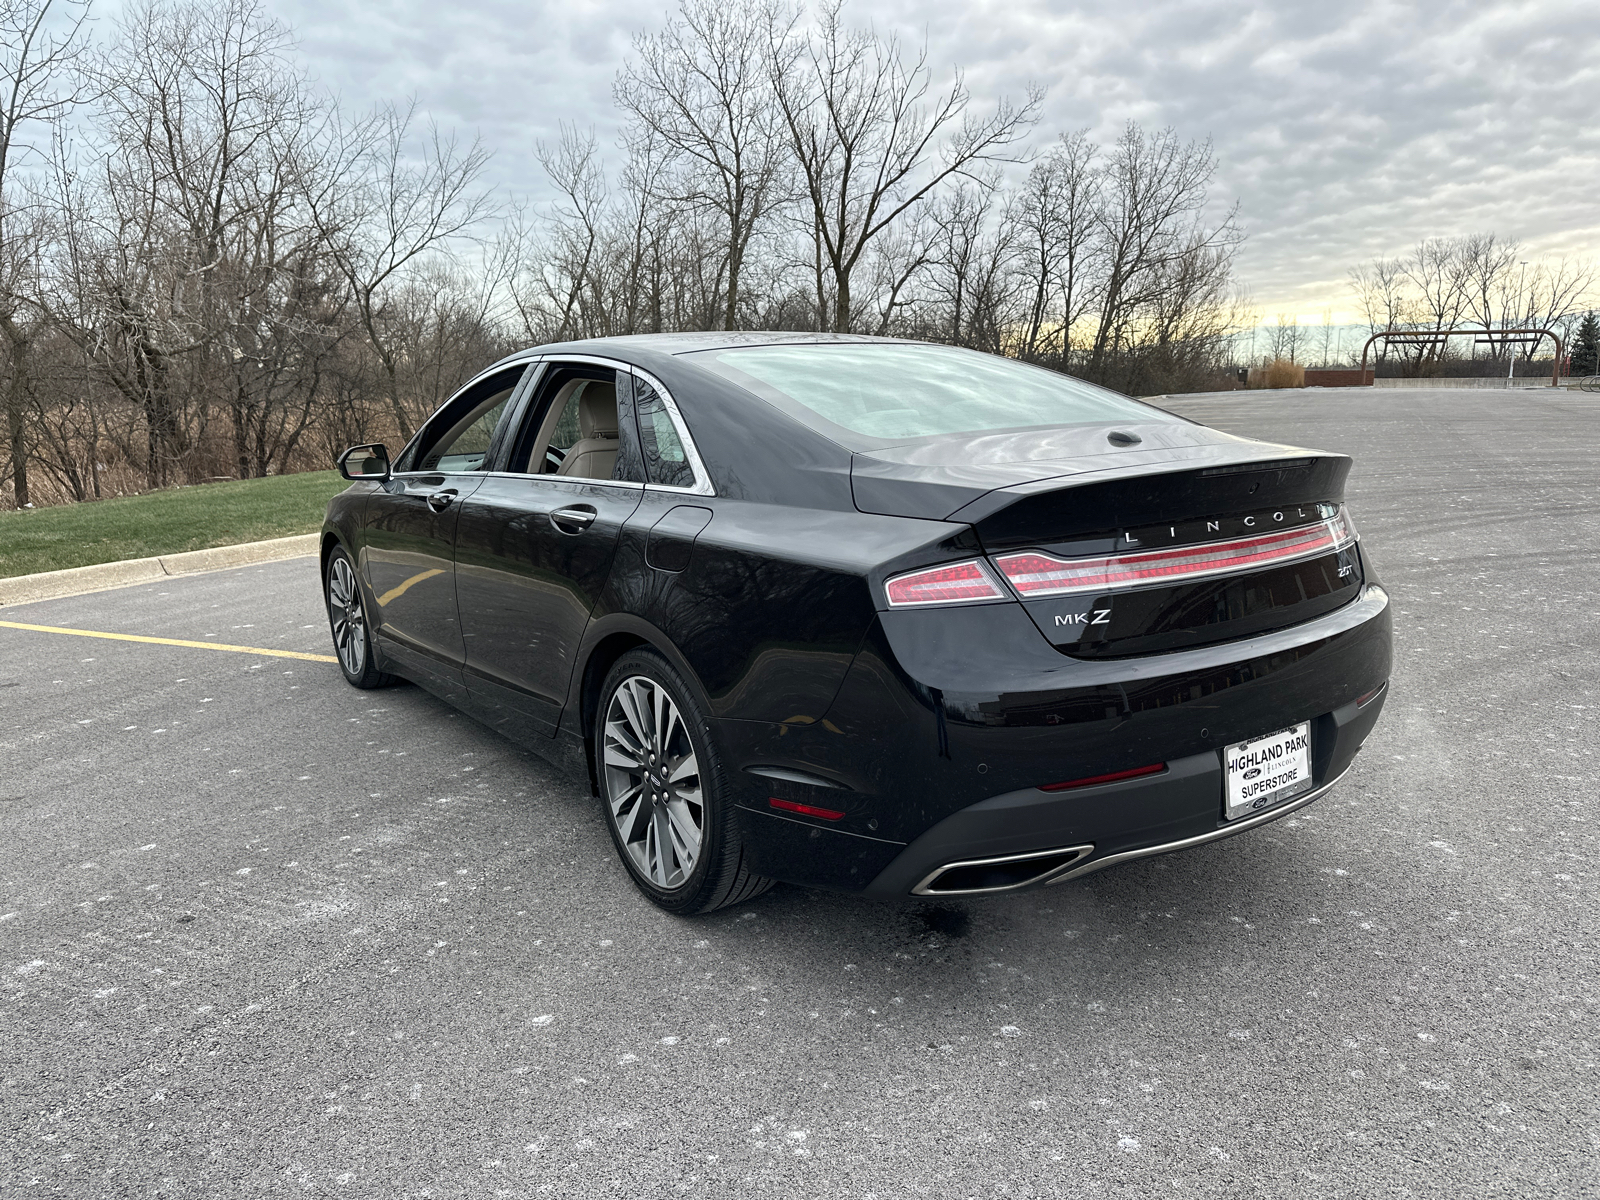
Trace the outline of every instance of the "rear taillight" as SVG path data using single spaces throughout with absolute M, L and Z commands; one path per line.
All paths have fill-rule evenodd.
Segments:
M 885 585 L 889 604 L 896 607 L 913 606 L 1005 599 L 1005 594 L 981 562 L 969 561 L 914 572 L 891 579 Z
M 1273 566 L 1340 550 L 1354 543 L 1358 535 L 1342 507 L 1332 518 L 1317 524 L 1217 542 L 1092 558 L 1062 559 L 1037 551 L 998 557 L 995 564 L 1024 599 L 1081 592 L 1102 592 L 1167 583 L 1176 583 Z

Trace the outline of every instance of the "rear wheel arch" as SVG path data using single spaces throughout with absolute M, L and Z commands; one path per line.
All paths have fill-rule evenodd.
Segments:
M 603 627 L 590 635 L 594 640 L 584 651 L 569 699 L 569 710 L 577 712 L 579 719 L 578 732 L 581 736 L 590 766 L 591 786 L 598 795 L 598 782 L 593 773 L 593 748 L 602 685 L 613 664 L 632 649 L 649 648 L 662 656 L 697 693 L 696 699 L 705 711 L 711 711 L 707 692 L 697 673 L 678 649 L 660 630 L 642 619 L 628 614 L 615 614 L 598 623 Z
M 586 743 L 592 741 L 597 720 L 599 695 L 603 681 L 611 666 L 628 651 L 641 646 L 654 646 L 651 642 L 633 632 L 614 632 L 604 636 L 590 651 L 584 663 L 579 691 L 581 730 Z

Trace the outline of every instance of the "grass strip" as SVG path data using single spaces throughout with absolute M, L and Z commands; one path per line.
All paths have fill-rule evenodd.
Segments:
M 199 485 L 98 501 L 0 513 L 0 577 L 6 578 L 60 569 L 157 556 L 314 532 L 320 528 L 328 499 L 349 485 L 334 470 Z

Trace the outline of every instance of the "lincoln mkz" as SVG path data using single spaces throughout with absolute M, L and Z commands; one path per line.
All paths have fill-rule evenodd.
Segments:
M 1348 457 L 1231 436 L 1050 370 L 967 350 L 900 340 L 791 334 L 633 336 L 546 346 L 508 357 L 468 383 L 391 459 L 383 445 L 353 446 L 338 462 L 353 485 L 330 503 L 321 550 L 326 599 L 341 670 L 357 688 L 410 679 L 526 747 L 586 771 L 625 868 L 648 898 L 672 912 L 701 913 L 755 896 L 779 880 L 882 897 L 983 895 L 1057 884 L 1118 863 L 1221 839 L 1304 808 L 1338 782 L 1379 716 L 1391 667 L 1390 608 L 1343 503 Z

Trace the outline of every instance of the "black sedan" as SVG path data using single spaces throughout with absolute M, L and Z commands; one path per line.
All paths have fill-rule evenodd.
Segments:
M 1379 717 L 1391 664 L 1390 610 L 1343 503 L 1348 457 L 1233 437 L 1052 371 L 953 347 L 849 336 L 700 334 L 629 337 L 546 346 L 507 358 L 461 388 L 392 461 L 382 445 L 354 447 L 339 462 L 354 485 L 330 503 L 321 549 L 328 610 L 342 670 L 358 688 L 408 678 L 543 755 L 587 769 L 625 867 L 646 896 L 672 912 L 699 913 L 750 898 L 780 880 L 886 897 L 986 895 L 1063 882 L 1113 864 L 1223 838 L 1301 809 L 1335 785 Z

